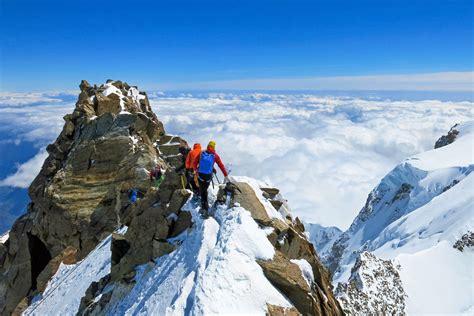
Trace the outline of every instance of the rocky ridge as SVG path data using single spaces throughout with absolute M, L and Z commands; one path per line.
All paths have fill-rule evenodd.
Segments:
M 99 314 L 105 311 L 113 295 L 123 298 L 135 285 L 136 266 L 152 263 L 180 247 L 179 243 L 169 242 L 195 224 L 190 213 L 182 208 L 192 194 L 183 185 L 182 171 L 185 152 L 189 149 L 186 141 L 176 136 L 166 135 L 163 125 L 152 111 L 146 94 L 124 82 L 109 80 L 106 84 L 92 86 L 84 80 L 80 85 L 81 91 L 73 113 L 64 117 L 65 125 L 57 140 L 46 148 L 49 154 L 39 174 L 30 186 L 29 193 L 31 200 L 27 213 L 16 221 L 5 244 L 0 244 L 0 312 L 5 315 L 18 314 L 28 306 L 33 298 L 43 293 L 51 278 L 61 266 L 74 264 L 84 259 L 105 238 L 111 238 L 111 271 L 100 280 L 91 283 L 82 300 L 79 314 Z M 293 304 L 291 308 L 268 305 L 268 313 L 278 315 L 290 313 L 340 315 L 342 311 L 331 290 L 330 275 L 320 262 L 312 244 L 305 238 L 303 225 L 289 214 L 289 208 L 274 188 L 251 189 L 246 183 L 235 183 L 234 188 L 222 186 L 217 198 L 221 199 L 231 192 L 232 202 L 245 208 L 259 225 L 269 230 L 268 239 L 275 249 L 274 259 L 257 261 L 265 276 Z M 163 168 L 165 177 L 159 188 L 151 187 L 147 172 L 157 164 Z M 315 281 L 308 283 L 304 278 L 300 266 L 291 260 L 304 260 L 308 262 Z M 142 195 L 136 204 L 130 203 L 128 196 L 132 188 L 138 190 Z M 118 289 L 115 293 L 101 294 L 108 285 Z M 268 212 L 280 213 L 277 219 Z M 122 226 L 126 230 L 116 231 Z
M 359 255 L 351 271 L 351 275 L 347 283 L 339 283 L 336 289 L 335 293 L 345 312 L 349 315 L 378 315 L 382 314 L 387 315 L 405 315 L 405 301 L 407 296 L 404 291 L 401 279 L 398 271 L 399 267 L 389 260 L 383 260 L 378 258 L 369 252 L 364 252 Z
M 455 141 L 460 132 L 456 129 L 458 125 L 459 124 L 455 124 L 446 135 L 441 136 L 436 142 L 434 146 L 435 149 L 443 147 L 452 143 Z

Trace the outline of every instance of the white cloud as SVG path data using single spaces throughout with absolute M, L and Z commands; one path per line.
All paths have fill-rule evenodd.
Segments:
M 205 144 L 209 139 L 216 139 L 218 151 L 225 162 L 232 164 L 234 174 L 252 176 L 272 183 L 281 189 L 293 208 L 294 213 L 308 221 L 347 228 L 364 203 L 368 193 L 389 170 L 406 157 L 432 148 L 436 139 L 447 131 L 454 123 L 469 120 L 474 112 L 472 102 L 364 100 L 360 98 L 336 97 L 321 97 L 310 95 L 246 94 L 213 94 L 202 98 L 185 97 L 173 98 L 160 97 L 152 100 L 152 106 L 168 132 L 181 135 L 191 142 L 199 141 Z
M 16 92 L 0 91 L 0 106 L 8 105 L 9 106 L 20 106 L 36 104 L 58 104 L 63 102 L 62 96 L 77 96 L 78 92 L 74 91 L 59 92 L 55 91 L 47 92 Z
M 446 72 L 413 74 L 376 75 L 354 76 L 311 77 L 301 78 L 255 79 L 228 80 L 201 82 L 191 82 L 179 84 L 164 84 L 160 85 L 160 89 L 179 89 L 228 90 L 362 90 L 366 91 L 371 90 L 397 90 L 420 91 L 474 91 L 474 72 L 470 71 L 464 72 Z
M 13 136 L 16 143 L 20 143 L 21 141 L 38 142 L 39 146 L 44 146 L 46 142 L 50 142 L 55 139 L 62 129 L 64 122 L 62 118 L 66 113 L 71 113 L 75 106 L 75 102 L 69 100 L 77 97 L 67 93 L 0 93 L 0 132 L 3 136 L 2 141 L 11 141 Z M 5 135 L 9 135 L 10 139 L 5 139 Z
M 22 164 L 17 167 L 17 171 L 13 174 L 0 181 L 0 186 L 6 186 L 22 188 L 28 188 L 31 183 L 39 172 L 45 160 L 48 156 L 47 151 L 43 149 L 32 158 L 26 162 Z
M 181 135 L 190 142 L 199 141 L 206 144 L 209 139 L 217 139 L 217 148 L 225 163 L 232 165 L 234 174 L 251 176 L 269 181 L 281 189 L 292 207 L 295 214 L 310 222 L 347 227 L 365 202 L 368 193 L 388 171 L 407 156 L 430 149 L 438 137 L 446 132 L 454 123 L 473 119 L 474 106 L 473 102 L 412 101 L 397 101 L 349 97 L 336 97 L 295 94 L 217 94 L 187 95 L 171 97 L 150 93 L 153 108 L 169 133 Z M 65 123 L 61 117 L 75 108 L 71 95 L 59 102 L 23 102 L 20 95 L 15 105 L 0 102 L 0 133 L 4 142 L 32 142 L 38 148 L 55 139 Z M 40 154 L 20 167 L 14 175 L 0 175 L 5 178 L 0 184 L 27 187 L 38 171 L 44 159 Z

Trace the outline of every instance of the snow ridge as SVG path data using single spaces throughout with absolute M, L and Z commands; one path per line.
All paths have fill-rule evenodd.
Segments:
M 138 273 L 134 280 L 138 283 L 127 296 L 114 304 L 108 311 L 107 315 L 144 315 L 148 314 L 165 315 L 197 315 L 223 313 L 250 313 L 265 314 L 267 303 L 288 307 L 292 306 L 282 294 L 275 289 L 265 277 L 255 259 L 271 259 L 275 252 L 267 238 L 264 230 L 260 229 L 247 211 L 240 207 L 218 207 L 214 217 L 203 221 L 200 217 L 197 207 L 190 202 L 184 207 L 193 214 L 195 227 L 170 241 L 181 244 L 177 250 L 168 255 L 159 258 L 153 267 L 145 265 L 138 267 Z

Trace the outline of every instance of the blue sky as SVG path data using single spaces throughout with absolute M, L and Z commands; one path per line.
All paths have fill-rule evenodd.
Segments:
M 109 78 L 122 79 L 150 89 L 209 88 L 224 88 L 233 86 L 235 81 L 244 84 L 239 88 L 252 87 L 257 80 L 282 80 L 281 89 L 291 80 L 307 78 L 439 73 L 454 72 L 473 72 L 473 1 L 388 1 L 138 1 L 67 1 L 1 0 L 1 91 L 58 90 L 75 89 L 82 78 L 99 83 Z M 296 80 L 293 85 L 298 87 L 301 82 Z M 268 81 L 264 88 L 276 82 Z

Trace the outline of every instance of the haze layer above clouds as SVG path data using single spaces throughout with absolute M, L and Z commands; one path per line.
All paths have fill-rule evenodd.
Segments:
M 234 174 L 251 176 L 262 179 L 280 188 L 292 207 L 294 213 L 307 221 L 346 228 L 363 205 L 370 190 L 377 184 L 381 177 L 406 157 L 432 148 L 436 139 L 456 123 L 468 120 L 473 116 L 473 102 L 421 101 L 394 101 L 374 98 L 352 97 L 322 97 L 310 94 L 227 94 L 167 95 L 149 93 L 153 108 L 163 122 L 168 133 L 181 135 L 191 143 L 198 141 L 204 144 L 211 139 L 217 140 L 217 149 L 226 164 L 230 164 Z M 2 153 L 8 153 L 2 160 L 0 186 L 25 188 L 37 173 L 45 156 L 43 149 L 46 144 L 53 141 L 61 130 L 63 123 L 62 116 L 73 111 L 75 95 L 54 93 L 16 94 L 3 93 L 0 97 L 0 125 Z M 20 155 L 11 155 L 15 152 L 28 153 Z

